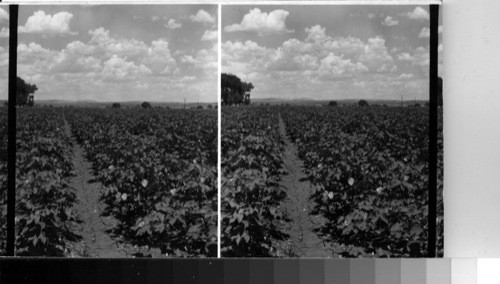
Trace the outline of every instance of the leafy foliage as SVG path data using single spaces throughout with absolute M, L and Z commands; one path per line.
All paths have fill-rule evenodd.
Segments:
M 240 78 L 232 74 L 221 73 L 221 84 L 222 100 L 222 104 L 227 105 L 231 105 L 235 104 L 238 105 L 242 103 L 246 104 L 250 104 L 250 92 L 254 87 L 252 83 L 242 82 Z
M 72 152 L 72 142 L 64 133 L 64 121 L 61 113 L 50 109 L 19 109 L 18 114 L 16 170 L 16 255 L 43 256 L 60 256 L 64 254 L 66 240 L 74 240 L 78 237 L 67 229 L 66 222 L 78 222 L 76 216 L 72 209 L 76 197 L 73 189 L 68 186 L 69 178 L 73 175 Z
M 283 143 L 279 134 L 277 113 L 263 107 L 256 107 L 251 109 L 243 108 L 222 109 L 222 159 L 221 163 L 222 171 L 222 230 L 221 242 L 222 255 L 227 257 L 240 256 L 272 256 L 274 251 L 273 244 L 273 239 L 282 239 L 287 237 L 277 229 L 276 225 L 278 221 L 285 218 L 279 206 L 286 194 L 279 185 L 280 175 L 284 172 L 281 168 Z
M 364 107 L 369 105 L 367 101 L 365 100 L 361 100 L 359 101 L 358 102 L 358 106 Z
M 34 84 L 32 85 L 26 82 L 21 78 L 17 76 L 17 89 L 16 100 L 16 104 L 20 106 L 26 105 L 33 106 L 34 104 L 34 98 L 32 94 L 34 94 L 34 92 L 38 90 L 38 87 Z
M 120 223 L 113 233 L 135 245 L 161 249 L 162 254 L 181 256 L 216 256 L 217 194 L 217 113 L 213 111 L 173 110 L 152 109 L 146 113 L 136 109 L 77 109 L 65 114 L 79 142 L 83 145 L 97 178 L 106 187 L 102 197 L 107 206 L 107 213 L 113 215 Z
M 7 210 L 7 151 L 8 136 L 7 123 L 8 115 L 7 108 L 0 108 L 0 256 L 6 254 L 6 244 L 7 226 L 6 222 Z
M 347 257 L 370 256 L 408 257 L 409 253 L 408 243 L 413 241 L 421 243 L 421 255 L 426 252 L 427 227 L 428 173 L 428 108 L 321 108 L 293 107 L 280 110 L 289 132 L 299 149 L 299 157 L 304 160 L 308 178 L 317 188 L 312 197 L 318 205 L 316 211 L 324 216 L 330 221 L 321 228 L 320 233 L 334 244 L 335 254 Z M 439 238 L 438 243 L 442 252 L 442 182 L 439 183 Z M 442 181 L 442 161 L 438 178 Z M 442 135 L 440 150 L 442 157 Z

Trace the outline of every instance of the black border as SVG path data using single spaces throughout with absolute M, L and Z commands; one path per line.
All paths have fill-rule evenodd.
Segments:
M 429 87 L 429 157 L 429 189 L 428 212 L 428 253 L 427 257 L 432 258 L 436 257 L 437 227 L 436 228 L 437 206 L 437 155 L 438 107 L 438 32 L 439 10 L 439 5 L 429 5 L 430 13 L 430 48 Z
M 8 256 L 15 256 L 15 209 L 16 167 L 16 112 L 17 72 L 17 53 L 18 31 L 18 15 L 19 5 L 9 5 L 10 12 L 9 19 L 10 30 L 9 35 L 9 64 L 8 87 L 8 156 L 7 207 L 7 241 L 6 248 Z

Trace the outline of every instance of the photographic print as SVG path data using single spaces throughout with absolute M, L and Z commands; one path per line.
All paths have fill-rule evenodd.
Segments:
M 230 257 L 418 257 L 427 255 L 429 172 L 429 115 L 430 19 L 429 6 L 386 5 L 359 6 L 351 5 L 290 5 L 274 6 L 222 5 L 222 73 L 221 77 L 222 129 L 222 201 L 221 254 Z M 442 125 L 440 121 L 438 156 L 442 161 L 438 163 L 437 254 L 443 256 L 442 156 Z M 438 114 L 442 121 L 442 107 Z
M 15 252 L 19 256 L 116 257 L 148 256 L 153 257 L 215 257 L 217 253 L 217 83 L 218 74 L 217 31 L 217 5 L 96 5 L 44 6 L 20 5 L 19 10 L 17 61 L 17 97 L 16 101 L 17 115 L 16 208 L 16 229 Z M 0 7 L 0 62 L 2 86 L 7 86 L 9 7 Z M 2 188 L 1 203 L 2 208 L 1 251 L 5 250 L 5 164 L 2 155 L 0 184 Z M 5 106 L 0 110 L 2 142 L 0 150 L 5 151 L 4 119 L 6 111 Z M 0 93 L 2 101 L 7 99 L 7 88 L 3 87 Z

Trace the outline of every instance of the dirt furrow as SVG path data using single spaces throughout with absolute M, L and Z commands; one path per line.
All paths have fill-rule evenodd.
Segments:
M 76 224 L 75 233 L 81 236 L 81 240 L 77 243 L 70 245 L 70 255 L 77 257 L 103 257 L 107 258 L 120 257 L 127 257 L 126 253 L 111 236 L 108 231 L 114 227 L 117 222 L 114 218 L 101 216 L 101 212 L 105 210 L 105 206 L 99 199 L 102 188 L 100 183 L 96 181 L 91 169 L 91 165 L 84 156 L 84 151 L 81 146 L 75 143 L 74 148 L 74 155 L 73 159 L 75 174 L 71 179 L 69 185 L 74 188 L 77 196 L 77 202 L 74 207 L 82 223 Z M 71 136 L 71 127 L 65 119 L 65 131 L 66 135 Z
M 290 222 L 284 225 L 284 231 L 290 235 L 289 243 L 291 247 L 287 249 L 293 252 L 293 255 L 303 257 L 326 257 L 331 256 L 331 252 L 327 248 L 323 240 L 319 238 L 314 231 L 323 220 L 320 216 L 311 214 L 315 203 L 309 199 L 313 189 L 310 183 L 306 179 L 303 169 L 303 163 L 298 157 L 296 145 L 291 142 L 287 134 L 285 125 L 280 114 L 279 119 L 279 125 L 280 133 L 286 144 L 284 154 L 284 163 L 287 174 L 282 177 L 281 185 L 286 188 L 287 194 L 284 207 Z

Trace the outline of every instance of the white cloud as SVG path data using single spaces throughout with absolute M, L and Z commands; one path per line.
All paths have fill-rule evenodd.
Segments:
M 368 16 L 369 19 L 373 19 L 376 18 L 376 14 L 374 13 L 369 13 Z
M 241 62 L 246 62 L 250 68 L 254 61 L 258 61 L 262 58 L 267 58 L 269 52 L 267 48 L 260 46 L 256 43 L 252 41 L 248 40 L 243 43 L 238 41 L 234 42 L 228 41 L 222 44 L 221 48 L 222 50 L 222 65 L 237 64 Z
M 2 29 L 0 31 L 0 38 L 8 38 L 9 36 L 9 28 L 2 27 Z
M 26 44 L 22 43 L 18 44 L 17 50 L 18 54 L 18 62 L 22 64 L 28 64 L 40 61 L 50 62 L 56 56 L 57 52 L 47 49 L 43 47 L 39 44 L 34 42 L 30 42 L 32 43 Z
M 429 14 L 426 10 L 421 7 L 416 7 L 413 11 L 405 14 L 408 18 L 415 20 L 429 20 L 430 18 Z
M 156 22 L 160 20 L 160 17 L 156 15 L 155 15 L 151 17 L 151 20 L 154 22 Z
M 216 30 L 206 30 L 203 35 L 201 39 L 202 41 L 206 41 L 217 40 L 218 38 L 218 31 Z
M 409 80 L 414 78 L 414 75 L 410 73 L 411 74 L 406 74 L 405 73 L 401 74 L 398 78 L 398 80 Z
M 218 67 L 218 47 L 216 43 L 209 49 L 205 49 L 199 50 L 196 54 L 192 55 L 183 55 L 181 58 L 181 62 L 191 65 L 195 68 L 205 70 L 206 73 L 210 75 L 216 75 Z
M 409 62 L 413 66 L 417 66 L 425 68 L 429 66 L 430 60 L 429 56 L 429 52 L 426 48 L 422 47 L 417 47 L 413 52 L 413 54 L 406 53 L 402 53 L 398 55 L 398 60 L 403 61 Z
M 169 19 L 168 23 L 163 25 L 165 26 L 165 27 L 169 29 L 177 29 L 182 27 L 182 24 L 175 21 L 177 20 L 173 19 Z
M 418 38 L 429 38 L 430 36 L 430 29 L 428 27 L 424 27 L 421 31 L 418 36 Z
M 195 15 L 191 15 L 190 18 L 193 22 L 195 22 L 211 24 L 215 23 L 215 17 L 214 17 L 204 10 L 200 9 Z
M 309 54 L 299 54 L 285 50 L 281 48 L 269 56 L 269 60 L 266 65 L 268 70 L 275 71 L 288 71 L 311 70 L 316 69 L 318 65 L 318 59 L 316 56 Z
M 369 69 L 360 62 L 354 63 L 349 59 L 344 59 L 331 53 L 329 53 L 326 57 L 322 59 L 318 71 L 320 78 L 328 80 L 333 80 L 341 78 L 351 78 L 355 74 L 369 71 L 367 70 Z
M 240 24 L 235 24 L 224 27 L 224 31 L 229 32 L 246 31 L 257 32 L 257 34 L 261 36 L 271 34 L 279 34 L 283 33 L 292 32 L 286 28 L 285 22 L 290 12 L 283 10 L 275 10 L 269 13 L 261 12 L 261 10 L 257 8 L 253 8 L 248 14 L 246 14 L 243 18 Z
M 110 56 L 115 54 L 120 56 L 137 57 L 143 56 L 147 53 L 148 47 L 144 42 L 133 39 L 118 39 L 110 37 L 109 31 L 101 27 L 89 31 L 91 38 L 89 43 L 96 46 L 100 51 Z
M 412 60 L 412 56 L 408 53 L 402 53 L 398 55 L 398 60 L 405 61 L 410 61 Z
M 134 62 L 126 61 L 126 59 L 114 55 L 104 63 L 104 66 L 102 70 L 102 74 L 104 78 L 109 80 L 116 81 L 120 81 L 132 79 L 136 78 L 142 75 L 148 74 L 152 73 L 150 69 L 143 65 L 136 65 Z
M 0 22 L 6 20 L 10 19 L 9 18 L 9 16 L 8 12 L 1 7 L 0 8 Z
M 399 24 L 399 21 L 391 17 L 392 16 L 387 16 L 382 22 L 383 25 L 388 26 L 395 26 Z
M 196 81 L 196 77 L 192 76 L 185 76 L 181 78 L 180 81 L 180 82 L 184 83 L 188 82 L 192 82 Z
M 392 57 L 389 53 L 385 44 L 385 40 L 380 36 L 374 37 L 365 42 L 358 38 L 350 37 L 332 37 L 328 35 L 325 28 L 317 25 L 305 29 L 307 35 L 304 41 L 293 38 L 286 41 L 280 46 L 274 49 L 260 46 L 256 43 L 248 40 L 243 43 L 238 41 L 234 42 L 228 41 L 222 44 L 222 65 L 224 70 L 240 74 L 249 74 L 256 72 L 278 76 L 274 72 L 284 72 L 297 74 L 301 74 L 302 78 L 330 80 L 343 80 L 351 78 L 356 74 L 367 73 L 382 73 L 395 72 L 397 68 Z
M 159 39 L 151 42 L 151 46 L 148 50 L 148 54 L 141 62 L 147 65 L 154 73 L 162 75 L 171 74 L 175 74 L 179 71 L 176 60 L 172 56 L 169 47 L 169 43 L 164 39 Z
M 430 28 L 426 27 L 424 27 L 419 34 L 418 38 L 429 38 L 430 36 Z M 442 34 L 443 30 L 443 27 L 440 25 L 438 28 L 438 34 Z
M 385 39 L 379 36 L 375 37 L 369 38 L 363 54 L 359 57 L 359 61 L 366 65 L 371 71 L 378 72 L 393 72 L 396 70 L 396 66 L 394 65 L 392 56 L 388 53 L 387 48 L 385 44 Z
M 88 43 L 77 41 L 70 42 L 65 48 L 60 51 L 49 50 L 34 42 L 27 44 L 22 43 L 18 45 L 19 63 L 24 64 L 23 69 L 27 75 L 38 72 L 67 73 L 92 73 L 86 75 L 101 77 L 107 80 L 114 78 L 113 80 L 134 80 L 146 75 L 176 75 L 179 71 L 176 60 L 171 55 L 168 42 L 161 38 L 153 41 L 148 45 L 141 41 L 130 39 L 117 39 L 110 36 L 109 31 L 102 28 L 89 31 L 91 38 Z M 123 73 L 118 71 L 120 67 L 125 68 Z
M 48 14 L 46 15 L 44 11 L 38 10 L 33 15 L 28 18 L 24 26 L 19 26 L 19 33 L 28 33 L 41 34 L 46 37 L 50 36 L 59 35 L 76 35 L 77 33 L 70 30 L 69 24 L 73 16 L 71 13 L 65 12 L 60 12 L 52 16 Z
M 442 43 L 438 45 L 438 52 L 443 52 L 443 44 Z

